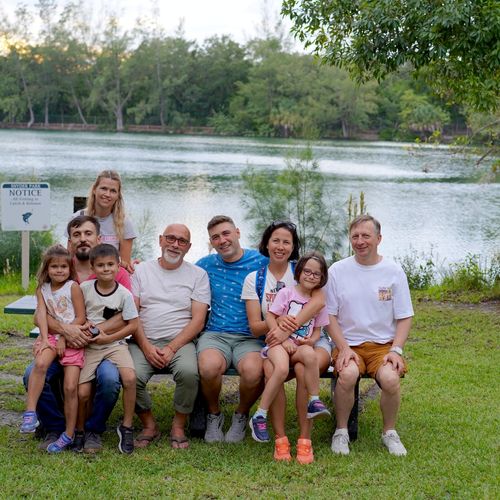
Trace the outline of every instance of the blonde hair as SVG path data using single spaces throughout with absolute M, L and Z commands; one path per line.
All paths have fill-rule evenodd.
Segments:
M 95 201 L 96 199 L 95 192 L 102 179 L 110 179 L 118 182 L 118 198 L 114 204 L 111 212 L 116 233 L 119 239 L 123 239 L 124 225 L 125 216 L 124 203 L 122 195 L 122 185 L 120 176 L 116 170 L 103 170 L 97 177 L 95 181 L 90 188 L 87 200 L 87 205 L 85 209 L 85 214 L 91 216 L 96 217 L 96 205 Z
M 52 260 L 56 258 L 64 258 L 68 262 L 69 268 L 69 279 L 77 281 L 77 276 L 73 260 L 70 252 L 66 248 L 59 244 L 57 244 L 48 248 L 43 255 L 41 264 L 37 274 L 37 289 L 40 289 L 43 284 L 51 281 L 48 274 L 48 269 Z

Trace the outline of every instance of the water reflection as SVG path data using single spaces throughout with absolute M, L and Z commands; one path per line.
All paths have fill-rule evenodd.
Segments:
M 137 223 L 148 213 L 152 229 L 150 241 L 156 253 L 157 235 L 169 221 L 182 221 L 189 225 L 193 234 L 193 247 L 188 256 L 193 260 L 207 253 L 206 223 L 211 216 L 220 213 L 230 214 L 241 227 L 243 244 L 249 245 L 250 224 L 244 219 L 245 211 L 241 201 L 241 173 L 249 164 L 258 169 L 274 171 L 284 168 L 284 157 L 307 145 L 303 142 L 263 139 L 117 134 L 74 133 L 0 130 L 0 146 L 2 153 L 0 172 L 1 180 L 42 180 L 50 182 L 52 189 L 52 221 L 58 236 L 62 237 L 67 219 L 72 210 L 72 197 L 85 195 L 97 172 L 105 168 L 117 169 L 123 176 L 127 209 Z M 405 255 L 411 247 L 419 252 L 431 249 L 449 261 L 459 260 L 469 252 L 489 255 L 499 248 L 500 189 L 498 185 L 476 183 L 480 173 L 465 159 L 451 155 L 443 148 L 421 148 L 410 154 L 407 145 L 385 143 L 316 141 L 312 143 L 315 156 L 327 177 L 328 205 L 340 211 L 351 193 L 356 196 L 363 189 L 369 210 L 383 222 L 382 252 L 390 256 Z

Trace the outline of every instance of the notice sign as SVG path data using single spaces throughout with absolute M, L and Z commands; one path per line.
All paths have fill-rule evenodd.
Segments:
M 50 229 L 50 187 L 48 183 L 2 183 L 1 187 L 2 219 L 2 230 L 7 231 L 44 231 Z

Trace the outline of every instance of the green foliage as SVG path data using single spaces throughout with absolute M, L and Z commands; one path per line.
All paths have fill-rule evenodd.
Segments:
M 373 78 L 380 79 L 409 62 L 441 96 L 451 101 L 468 104 L 479 110 L 493 110 L 498 107 L 500 91 L 500 66 L 498 62 L 500 19 L 500 5 L 496 0 L 436 2 L 432 0 L 416 0 L 411 2 L 400 0 L 380 0 L 373 2 L 334 0 L 284 0 L 282 14 L 289 16 L 293 24 L 292 31 L 325 62 L 345 68 L 357 78 L 364 81 Z
M 450 291 L 482 291 L 500 284 L 500 253 L 492 258 L 491 262 L 481 261 L 481 258 L 477 255 L 468 254 L 463 261 L 453 265 L 450 268 L 445 274 L 441 284 L 445 288 Z
M 311 147 L 299 152 L 297 158 L 286 158 L 286 168 L 277 173 L 260 172 L 250 167 L 242 173 L 243 185 L 243 203 L 247 208 L 247 218 L 254 221 L 255 229 L 253 236 L 254 241 L 258 242 L 263 231 L 273 220 L 286 219 L 296 223 L 303 252 L 311 250 L 318 250 L 325 254 L 328 258 L 342 247 L 342 231 L 344 217 L 333 213 L 333 207 L 328 207 L 325 202 L 325 180 L 317 162 L 313 159 Z
M 415 249 L 411 249 L 409 254 L 397 259 L 404 271 L 407 277 L 410 289 L 415 290 L 420 290 L 428 288 L 435 283 L 437 271 L 436 266 L 435 259 L 431 250 L 430 254 L 426 255 L 425 253 L 418 254 Z
M 21 233 L 17 231 L 0 231 L 0 261 L 3 267 L 1 271 L 4 275 L 21 271 Z M 52 231 L 35 231 L 30 233 L 30 274 L 36 273 L 41 261 L 41 257 L 45 249 L 54 243 L 54 239 Z

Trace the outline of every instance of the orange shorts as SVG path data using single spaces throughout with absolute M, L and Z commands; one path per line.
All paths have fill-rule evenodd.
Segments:
M 59 358 L 59 361 L 62 366 L 76 366 L 81 369 L 84 365 L 84 349 L 77 349 L 66 347 L 63 356 Z M 57 337 L 52 334 L 48 334 L 48 340 L 51 346 L 56 347 L 57 341 Z
M 389 351 L 392 346 L 392 342 L 384 344 L 379 344 L 372 342 L 366 342 L 357 346 L 351 346 L 351 348 L 359 357 L 359 371 L 361 376 L 367 374 L 372 378 L 374 378 L 378 370 L 383 363 L 383 358 Z M 339 352 L 337 348 L 335 348 L 332 357 L 335 364 Z M 405 366 L 403 376 L 407 371 L 407 367 L 406 360 L 403 359 L 404 365 Z

